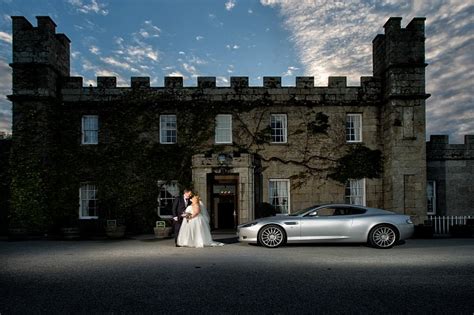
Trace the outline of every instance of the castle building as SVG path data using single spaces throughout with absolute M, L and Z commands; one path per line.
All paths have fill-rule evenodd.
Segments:
M 427 143 L 427 197 L 428 203 L 427 214 L 432 215 L 466 216 L 474 214 L 474 186 L 472 179 L 474 172 L 474 135 L 466 135 L 464 138 L 464 144 L 450 144 L 448 135 L 432 135 Z
M 97 87 L 84 87 L 82 77 L 70 77 L 70 41 L 66 35 L 55 33 L 55 23 L 47 16 L 39 16 L 36 28 L 22 16 L 13 16 L 13 93 L 9 97 L 13 104 L 12 184 L 12 221 L 20 225 L 26 221 L 40 228 L 58 226 L 72 220 L 98 221 L 119 216 L 131 225 L 146 225 L 151 214 L 158 212 L 161 217 L 170 217 L 170 203 L 183 187 L 192 184 L 210 211 L 214 228 L 230 228 L 258 217 L 258 205 L 263 202 L 270 203 L 281 213 L 288 213 L 317 203 L 342 202 L 377 207 L 414 216 L 417 223 L 425 220 L 427 207 L 426 184 L 425 101 L 429 96 L 425 91 L 424 18 L 414 18 L 405 28 L 401 28 L 401 18 L 391 17 L 384 26 L 385 32 L 373 39 L 373 76 L 361 77 L 359 86 L 347 86 L 346 77 L 328 77 L 328 86 L 314 86 L 314 77 L 296 77 L 295 86 L 281 86 L 281 77 L 263 77 L 263 86 L 249 86 L 248 77 L 230 77 L 230 87 L 217 87 L 215 77 L 197 77 L 197 87 L 184 87 L 182 77 L 165 77 L 164 87 L 151 87 L 149 77 L 132 77 L 130 87 L 116 87 L 116 77 L 97 77 Z

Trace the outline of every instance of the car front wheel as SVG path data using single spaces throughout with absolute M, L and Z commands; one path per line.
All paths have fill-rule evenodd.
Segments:
M 264 246 L 270 248 L 275 248 L 285 243 L 286 241 L 286 236 L 284 230 L 280 226 L 276 225 L 267 225 L 262 228 L 259 233 L 258 238 L 259 243 Z
M 391 226 L 387 225 L 378 225 L 371 230 L 369 234 L 369 242 L 373 247 L 377 248 L 386 249 L 390 248 L 394 246 L 397 240 L 397 232 L 395 228 Z

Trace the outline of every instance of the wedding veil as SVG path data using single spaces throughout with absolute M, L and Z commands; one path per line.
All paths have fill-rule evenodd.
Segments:
M 200 211 L 200 212 L 203 217 L 207 222 L 209 225 L 210 219 L 210 217 L 206 207 L 205 206 L 202 201 L 199 201 Z

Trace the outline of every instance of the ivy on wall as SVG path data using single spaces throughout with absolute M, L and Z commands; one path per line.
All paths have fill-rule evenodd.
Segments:
M 93 182 L 98 186 L 99 216 L 101 220 L 114 219 L 127 224 L 127 230 L 134 232 L 150 232 L 157 218 L 156 210 L 158 193 L 157 180 L 169 181 L 176 180 L 183 186 L 192 186 L 191 170 L 192 156 L 200 153 L 209 154 L 229 151 L 253 154 L 260 162 L 256 172 L 262 172 L 269 163 L 278 163 L 296 166 L 302 169 L 291 177 L 294 188 L 305 183 L 309 178 L 327 178 L 327 173 L 332 172 L 329 177 L 342 183 L 351 178 L 373 178 L 381 175 L 381 152 L 361 146 L 351 146 L 347 154 L 341 157 L 339 152 L 347 147 L 343 135 L 337 134 L 331 128 L 329 117 L 323 113 L 314 111 L 308 116 L 302 110 L 303 124 L 287 137 L 298 137 L 299 142 L 286 145 L 297 151 L 298 158 L 271 155 L 267 149 L 271 139 L 271 129 L 268 123 L 268 116 L 274 104 L 267 99 L 254 102 L 209 102 L 200 98 L 198 92 L 192 101 L 175 103 L 176 95 L 161 95 L 139 90 L 121 96 L 119 100 L 113 101 L 59 105 L 51 105 L 50 119 L 42 119 L 39 123 L 33 114 L 29 131 L 23 129 L 19 134 L 25 144 L 17 147 L 17 157 L 26 152 L 24 158 L 15 160 L 12 188 L 12 223 L 47 230 L 77 224 L 79 205 L 79 188 L 81 183 Z M 235 119 L 235 136 L 233 145 L 214 146 L 213 140 L 216 114 L 231 113 Z M 81 145 L 81 116 L 99 113 L 99 145 Z M 170 145 L 159 143 L 160 114 L 177 114 L 178 143 Z M 25 141 L 33 132 L 47 130 L 47 145 L 40 141 Z M 312 152 L 311 148 L 315 141 L 322 141 L 322 152 Z
M 382 152 L 379 150 L 372 150 L 362 145 L 359 144 L 351 146 L 347 153 L 337 160 L 337 165 L 329 176 L 331 178 L 341 183 L 346 183 L 349 179 L 376 178 L 380 177 L 382 174 L 383 165 Z

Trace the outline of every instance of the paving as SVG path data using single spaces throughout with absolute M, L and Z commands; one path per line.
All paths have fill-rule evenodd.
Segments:
M 294 245 L 273 249 L 239 243 L 232 234 L 213 235 L 216 240 L 226 243 L 223 247 L 196 249 L 175 247 L 173 239 L 156 239 L 150 235 L 121 240 L 66 241 L 36 240 L 12 242 L 0 241 L 0 314 L 48 313 L 201 313 L 244 313 L 282 314 L 293 313 L 362 313 L 366 314 L 391 313 L 474 314 L 474 239 L 449 239 L 411 240 L 390 250 L 378 250 L 362 245 Z

